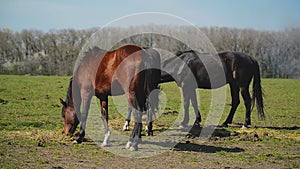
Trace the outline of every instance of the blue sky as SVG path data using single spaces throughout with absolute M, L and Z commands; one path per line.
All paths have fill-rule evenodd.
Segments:
M 65 29 L 70 28 L 79 29 L 83 29 L 95 27 L 100 27 L 116 19 L 133 13 L 146 12 L 163 12 L 181 17 L 198 26 L 205 27 L 219 26 L 220 27 L 250 28 L 260 30 L 272 30 L 277 31 L 292 27 L 300 27 L 300 0 L 109 0 L 105 1 L 97 0 L 30 0 L 0 0 L 0 28 L 8 28 L 18 32 L 24 29 L 35 29 L 45 31 L 52 29 Z

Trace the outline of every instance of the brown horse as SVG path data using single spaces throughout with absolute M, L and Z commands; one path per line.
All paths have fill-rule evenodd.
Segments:
M 160 83 L 164 83 L 172 81 L 176 81 L 177 85 L 182 88 L 182 90 L 184 101 L 184 107 L 185 115 L 182 124 L 184 126 L 189 122 L 189 106 L 191 100 L 196 116 L 195 125 L 198 125 L 201 120 L 201 116 L 199 112 L 195 88 L 213 89 L 221 87 L 229 83 L 230 87 L 232 100 L 232 106 L 229 114 L 226 120 L 221 126 L 227 126 L 232 123 L 233 117 L 240 102 L 239 95 L 240 91 L 243 98 L 246 109 L 245 123 L 244 123 L 243 127 L 247 127 L 251 124 L 251 120 L 250 116 L 252 108 L 256 99 L 258 114 L 261 119 L 265 119 L 261 83 L 259 66 L 257 61 L 253 58 L 243 53 L 235 52 L 228 52 L 220 53 L 217 55 L 202 54 L 194 51 L 179 52 L 177 55 L 166 60 L 161 65 L 162 74 Z M 253 84 L 253 94 L 251 99 L 249 92 L 249 86 L 252 79 L 254 79 Z M 214 71 L 209 75 L 207 68 Z M 195 79 L 195 84 L 191 83 L 193 78 Z M 223 79 L 218 77 L 224 77 Z M 218 59 L 220 63 L 217 62 Z M 216 83 L 211 83 L 213 81 Z
M 79 122 L 80 121 L 73 118 L 77 115 L 81 122 L 80 133 L 76 140 L 77 143 L 81 143 L 85 135 L 86 121 L 92 96 L 95 96 L 100 99 L 102 118 L 104 122 L 105 130 L 105 138 L 102 145 L 106 146 L 110 134 L 108 126 L 108 96 L 112 96 L 124 94 L 126 95 L 130 109 L 134 112 L 135 118 L 135 123 L 131 138 L 126 147 L 134 150 L 138 150 L 138 144 L 141 138 L 141 131 L 142 127 L 141 118 L 142 113 L 148 109 L 146 102 L 147 100 L 151 106 L 156 107 L 154 103 L 157 103 L 158 95 L 149 97 L 151 92 L 156 89 L 158 89 L 158 85 L 160 77 L 160 57 L 157 51 L 150 49 L 143 49 L 137 46 L 131 45 L 125 45 L 113 51 L 106 52 L 98 48 L 94 48 L 88 52 L 73 75 L 67 95 L 66 101 L 61 100 L 63 107 L 62 113 L 65 123 L 64 132 L 71 134 L 74 132 Z M 83 108 L 80 114 L 80 106 Z
M 73 76 L 70 80 L 70 81 L 67 92 L 65 101 L 64 102 L 61 98 L 60 101 L 63 106 L 62 109 L 62 116 L 64 120 L 64 127 L 63 132 L 68 135 L 72 135 L 75 131 L 79 123 L 79 120 L 77 116 L 78 115 L 80 116 L 80 105 L 76 105 L 77 110 L 75 113 L 75 110 L 73 97 L 73 93 L 74 91 L 78 98 L 78 95 L 86 93 L 89 93 L 90 97 L 94 94 L 93 90 L 94 88 L 95 80 L 97 69 L 103 57 L 107 52 L 96 47 L 94 47 L 94 48 L 85 53 L 85 55 L 79 66 L 77 68 Z M 80 86 L 79 91 L 78 90 L 78 86 Z M 74 85 L 76 87 L 76 91 L 74 87 Z M 77 115 L 76 112 L 78 113 Z

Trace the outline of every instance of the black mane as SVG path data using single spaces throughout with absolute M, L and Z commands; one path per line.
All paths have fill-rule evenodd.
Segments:
M 186 51 L 178 51 L 174 54 L 177 56 L 179 56 L 185 53 L 196 53 L 196 51 L 192 50 L 188 50 Z
M 71 77 L 70 80 L 67 92 L 65 101 L 67 106 L 68 105 L 69 105 L 70 102 L 72 102 L 72 87 L 73 77 Z

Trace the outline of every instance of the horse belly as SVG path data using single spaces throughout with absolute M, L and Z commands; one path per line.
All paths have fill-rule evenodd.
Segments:
M 202 76 L 198 76 L 197 81 L 198 88 L 209 89 L 216 89 L 221 87 L 227 84 L 227 81 L 223 74 L 215 74 L 211 76 L 207 76 L 209 75 L 205 73 L 203 75 L 202 73 Z

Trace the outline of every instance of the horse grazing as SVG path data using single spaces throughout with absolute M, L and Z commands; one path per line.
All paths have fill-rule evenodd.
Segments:
M 261 83 L 260 72 L 258 62 L 253 58 L 243 53 L 235 52 L 224 52 L 217 55 L 201 54 L 193 50 L 189 51 L 177 53 L 175 57 L 172 57 L 166 60 L 161 64 L 162 70 L 160 83 L 165 83 L 167 82 L 176 81 L 177 85 L 182 88 L 182 90 L 184 101 L 184 110 L 185 112 L 184 119 L 181 125 L 186 126 L 189 120 L 189 104 L 192 103 L 196 117 L 194 124 L 198 126 L 201 121 L 201 117 L 198 106 L 195 88 L 212 89 L 222 87 L 228 83 L 230 86 L 232 102 L 232 106 L 229 114 L 226 120 L 221 126 L 226 127 L 231 124 L 236 110 L 240 102 L 239 95 L 240 91 L 244 101 L 246 111 L 244 127 L 248 127 L 251 123 L 251 112 L 256 99 L 259 118 L 263 119 L 265 118 Z M 209 76 L 206 66 L 209 68 L 223 70 L 214 72 L 213 77 Z M 249 86 L 252 79 L 253 79 L 253 94 L 251 99 L 249 91 Z M 223 80 L 218 80 L 218 75 L 220 75 L 226 78 Z M 191 77 L 195 79 L 195 85 L 191 85 Z M 216 63 L 216 59 L 220 59 L 221 64 Z M 217 83 L 211 84 L 211 78 L 216 78 L 212 79 Z M 185 64 L 187 68 L 183 68 Z
M 158 94 L 149 96 L 152 91 L 159 88 L 158 85 L 160 78 L 160 56 L 157 51 L 150 49 L 143 49 L 140 47 L 132 45 L 126 45 L 112 51 L 106 52 L 98 48 L 94 48 L 86 53 L 86 55 L 75 72 L 69 86 L 66 101 L 61 100 L 63 107 L 62 113 L 65 120 L 64 132 L 70 134 L 74 132 L 79 122 L 79 120 L 73 120 L 78 114 L 81 123 L 80 132 L 76 140 L 77 143 L 81 143 L 85 135 L 86 122 L 92 96 L 96 96 L 100 100 L 102 119 L 104 121 L 105 133 L 105 137 L 102 145 L 106 146 L 110 135 L 108 124 L 108 96 L 113 96 L 125 94 L 131 111 L 134 111 L 135 119 L 134 129 L 132 133 L 131 138 L 126 147 L 136 151 L 141 138 L 142 123 L 141 114 L 148 109 L 146 102 L 149 102 L 153 111 L 158 99 Z M 150 122 L 148 128 L 152 129 L 152 122 Z M 80 106 L 83 108 L 80 114 Z M 69 105 L 73 106 L 73 110 Z
M 73 92 L 75 92 L 76 100 L 80 99 L 79 95 L 90 95 L 87 97 L 93 97 L 93 91 L 97 69 L 103 57 L 107 52 L 107 51 L 97 48 L 99 47 L 95 47 L 84 54 L 86 55 L 78 66 L 73 76 L 70 80 L 67 92 L 65 101 L 60 99 L 61 104 L 63 105 L 62 110 L 62 116 L 64 120 L 64 127 L 63 132 L 67 135 L 72 135 L 75 131 L 79 123 L 78 114 L 80 117 L 80 104 L 74 105 Z M 75 110 L 76 107 L 76 112 Z

